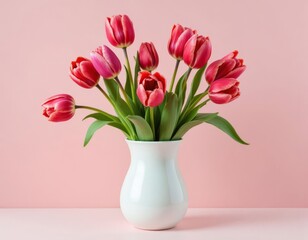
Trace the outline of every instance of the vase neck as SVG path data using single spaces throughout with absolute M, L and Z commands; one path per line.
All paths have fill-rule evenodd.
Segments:
M 130 150 L 131 156 L 132 161 L 138 161 L 149 162 L 154 161 L 158 162 L 171 161 L 175 161 L 177 158 L 177 156 L 179 148 L 180 141 L 149 142 L 135 141 L 127 141 Z

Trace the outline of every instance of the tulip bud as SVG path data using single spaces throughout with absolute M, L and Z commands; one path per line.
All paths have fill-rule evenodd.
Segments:
M 152 42 L 149 43 L 145 42 L 140 45 L 139 52 L 139 63 L 141 68 L 148 71 L 152 71 L 157 68 L 159 62 L 159 58 L 156 50 Z
M 223 58 L 219 60 L 215 61 L 209 65 L 205 73 L 205 77 L 207 82 L 210 84 L 218 79 L 223 78 L 237 78 L 245 71 L 246 67 L 243 63 L 243 59 L 237 59 L 236 56 L 238 55 L 238 51 L 234 50 L 236 51 L 234 51 Z
M 234 100 L 240 96 L 240 92 L 238 87 L 239 83 L 236 79 L 232 78 L 223 78 L 215 81 L 211 83 L 209 90 L 209 97 L 211 101 L 217 104 L 223 104 L 228 103 Z
M 209 59 L 211 55 L 211 49 L 212 51 L 211 43 L 208 37 L 206 37 L 199 35 L 195 34 L 188 40 L 184 48 L 183 59 L 186 64 L 190 67 L 193 68 L 197 68 L 197 69 L 202 67 L 206 64 Z
M 80 86 L 84 88 L 89 88 L 87 89 L 94 87 L 98 83 L 100 76 L 98 72 L 95 69 L 91 61 L 87 59 L 82 57 L 78 57 L 76 60 L 71 62 L 70 69 L 70 78 Z
M 43 114 L 44 116 L 48 118 L 49 121 L 56 122 L 66 121 L 72 118 L 75 112 L 75 102 L 72 96 L 71 96 L 67 94 L 58 94 L 47 99 L 42 105 L 44 107 Z
M 106 19 L 105 26 L 106 34 L 109 41 L 112 45 L 116 47 L 123 48 L 130 46 L 134 41 L 135 35 L 134 31 L 133 24 L 127 15 L 116 15 Z
M 145 71 L 141 71 L 138 76 L 138 80 L 139 84 L 137 90 L 137 95 L 143 105 L 147 107 L 155 107 L 159 105 L 163 102 L 165 93 L 166 91 L 166 82 L 164 77 L 157 72 L 154 74 L 149 73 L 151 72 Z
M 174 25 L 171 32 L 171 36 L 168 43 L 168 48 L 169 54 L 173 57 L 178 60 L 182 60 L 183 59 L 183 55 L 184 47 L 187 42 L 196 32 L 196 31 L 189 28 L 184 27 L 178 24 L 177 24 L 175 25 Z
M 121 65 L 120 61 L 113 51 L 109 48 L 104 45 L 99 47 L 96 50 L 91 52 L 90 54 L 93 65 L 99 74 L 105 79 L 112 79 L 116 77 L 117 77 L 121 70 Z

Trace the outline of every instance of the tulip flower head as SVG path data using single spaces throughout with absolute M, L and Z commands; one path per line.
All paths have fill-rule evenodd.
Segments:
M 120 73 L 121 69 L 121 65 L 120 61 L 113 51 L 109 48 L 105 45 L 98 47 L 94 52 L 93 50 L 90 54 L 92 63 L 94 67 L 101 76 L 105 79 L 112 79 L 116 77 Z
M 202 67 L 206 64 L 209 59 L 211 55 L 212 48 L 211 43 L 208 37 L 205 37 L 201 35 L 194 34 L 187 42 L 185 45 L 184 49 L 183 58 L 184 62 L 191 68 L 195 68 L 197 69 Z
M 168 44 L 168 51 L 171 56 L 178 60 L 182 60 L 183 59 L 183 55 L 184 47 L 188 40 L 195 34 L 196 34 L 196 31 L 189 28 L 184 27 L 179 24 L 175 24 L 172 29 L 170 38 Z
M 106 19 L 105 26 L 106 34 L 109 41 L 113 46 L 121 48 L 125 48 L 131 45 L 134 41 L 135 36 L 133 24 L 132 22 L 127 15 L 117 15 L 115 16 L 109 17 Z
M 47 99 L 42 105 L 44 107 L 43 114 L 44 116 L 48 118 L 49 121 L 56 122 L 66 121 L 70 119 L 74 116 L 75 110 L 75 102 L 73 97 L 67 94 L 58 94 Z
M 143 70 L 152 71 L 157 68 L 157 67 L 159 63 L 159 58 L 156 50 L 153 43 L 151 41 L 150 43 L 146 42 L 140 45 L 139 52 L 139 62 L 140 66 Z
M 70 78 L 80 86 L 88 89 L 94 87 L 98 83 L 100 76 L 99 74 L 94 67 L 91 61 L 88 59 L 81 57 L 77 57 L 77 59 L 76 60 L 71 62 L 70 69 Z
M 231 53 L 227 55 L 223 58 L 219 60 L 215 61 L 209 65 L 206 71 L 205 75 L 206 81 L 210 84 L 214 81 L 221 78 L 237 78 L 245 71 L 246 67 L 243 63 L 243 59 L 240 59 L 236 58 L 238 54 L 238 50 L 236 50 Z
M 163 102 L 165 93 L 166 91 L 166 81 L 164 77 L 157 72 L 153 74 L 147 71 L 141 71 L 138 76 L 138 80 L 139 84 L 137 90 L 137 95 L 142 104 L 147 107 L 155 107 L 159 105 Z
M 215 81 L 210 85 L 209 92 L 209 97 L 211 101 L 217 104 L 223 104 L 228 103 L 234 100 L 240 96 L 239 86 L 239 82 L 236 79 L 232 78 L 223 78 Z

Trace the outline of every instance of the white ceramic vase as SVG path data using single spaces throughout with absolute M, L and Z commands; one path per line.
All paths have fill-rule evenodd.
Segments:
M 123 184 L 121 191 L 120 203 L 122 212 L 127 221 L 136 227 L 141 229 L 152 230 L 160 230 L 172 228 L 183 218 L 187 210 L 188 204 L 188 198 L 184 183 L 178 168 L 177 157 L 180 141 L 163 141 L 155 142 L 133 141 L 127 140 L 131 155 L 131 163 Z

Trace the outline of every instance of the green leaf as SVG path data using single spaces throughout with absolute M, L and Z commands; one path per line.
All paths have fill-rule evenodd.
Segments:
M 191 90 L 188 98 L 187 101 L 188 102 L 193 98 L 198 89 L 200 85 L 201 80 L 206 67 L 206 64 L 205 66 L 199 69 L 196 73 L 192 82 L 191 86 Z
M 148 124 L 150 125 L 151 124 L 150 113 L 150 108 L 146 108 L 145 113 L 145 117 L 144 117 Z
M 104 79 L 105 85 L 109 94 L 110 98 L 114 101 L 118 101 L 119 97 L 120 99 L 119 87 L 117 82 L 113 79 Z
M 146 141 L 153 141 L 154 139 L 153 133 L 151 128 L 150 126 L 145 119 L 139 116 L 133 115 L 127 116 L 127 118 L 133 123 L 136 130 L 137 135 L 139 139 L 139 140 Z
M 129 134 L 127 130 L 122 123 L 116 122 L 111 122 L 107 124 L 122 131 L 126 136 L 127 137 L 129 137 Z
M 175 95 L 176 93 L 179 97 L 180 91 L 180 89 L 183 84 L 183 82 L 185 78 L 186 74 L 187 76 L 188 69 L 179 79 L 176 86 L 175 91 Z
M 131 84 L 130 83 L 129 75 L 127 67 L 124 65 L 124 66 L 126 73 L 126 77 L 125 88 L 124 86 L 125 90 L 125 91 L 130 98 L 132 98 Z
M 186 95 L 187 83 L 187 79 L 186 81 L 187 75 L 190 70 L 187 70 L 181 77 L 178 82 L 176 86 L 175 92 L 178 97 L 179 104 L 178 105 L 178 110 L 180 111 L 184 103 Z
M 89 142 L 93 136 L 96 131 L 106 125 L 107 124 L 111 122 L 109 121 L 103 121 L 97 120 L 91 124 L 88 129 L 86 135 L 84 142 L 84 146 L 86 146 Z
M 214 126 L 215 126 L 227 134 L 236 141 L 242 144 L 249 145 L 249 144 L 240 138 L 236 131 L 230 123 L 225 119 L 217 115 L 217 116 L 214 117 L 209 119 L 205 119 L 204 121 Z M 198 117 L 199 119 L 199 116 Z
M 130 109 L 127 103 L 121 98 L 119 98 L 115 104 L 116 104 L 118 109 L 121 111 L 124 116 L 130 115 L 133 114 Z
M 200 124 L 204 122 L 200 120 L 195 120 L 193 121 L 188 122 L 184 124 L 183 124 L 172 138 L 172 140 L 178 140 L 182 138 L 187 131 L 188 131 L 195 126 L 199 125 Z
M 135 62 L 134 77 L 134 86 L 136 91 L 138 83 L 137 81 L 139 80 L 137 80 L 138 78 L 138 74 L 140 71 L 139 55 L 139 54 L 138 50 L 135 58 Z
M 96 112 L 98 113 L 94 113 L 90 114 L 83 118 L 83 120 L 90 118 L 93 118 L 97 120 L 104 121 L 113 121 L 117 119 L 118 121 L 120 120 L 116 117 L 104 112 Z
M 171 139 L 174 130 L 176 126 L 176 124 L 178 120 L 178 107 L 179 101 L 177 95 L 172 93 L 168 93 L 168 100 L 165 105 L 161 115 L 161 119 L 159 133 L 159 140 L 162 141 L 166 141 Z
M 208 120 L 217 116 L 218 113 L 203 113 L 199 114 L 191 121 L 186 122 L 182 125 L 180 127 L 177 131 L 175 135 L 173 136 L 172 140 L 174 140 L 181 139 L 184 135 L 188 131 L 192 128 L 202 123 L 206 120 Z

